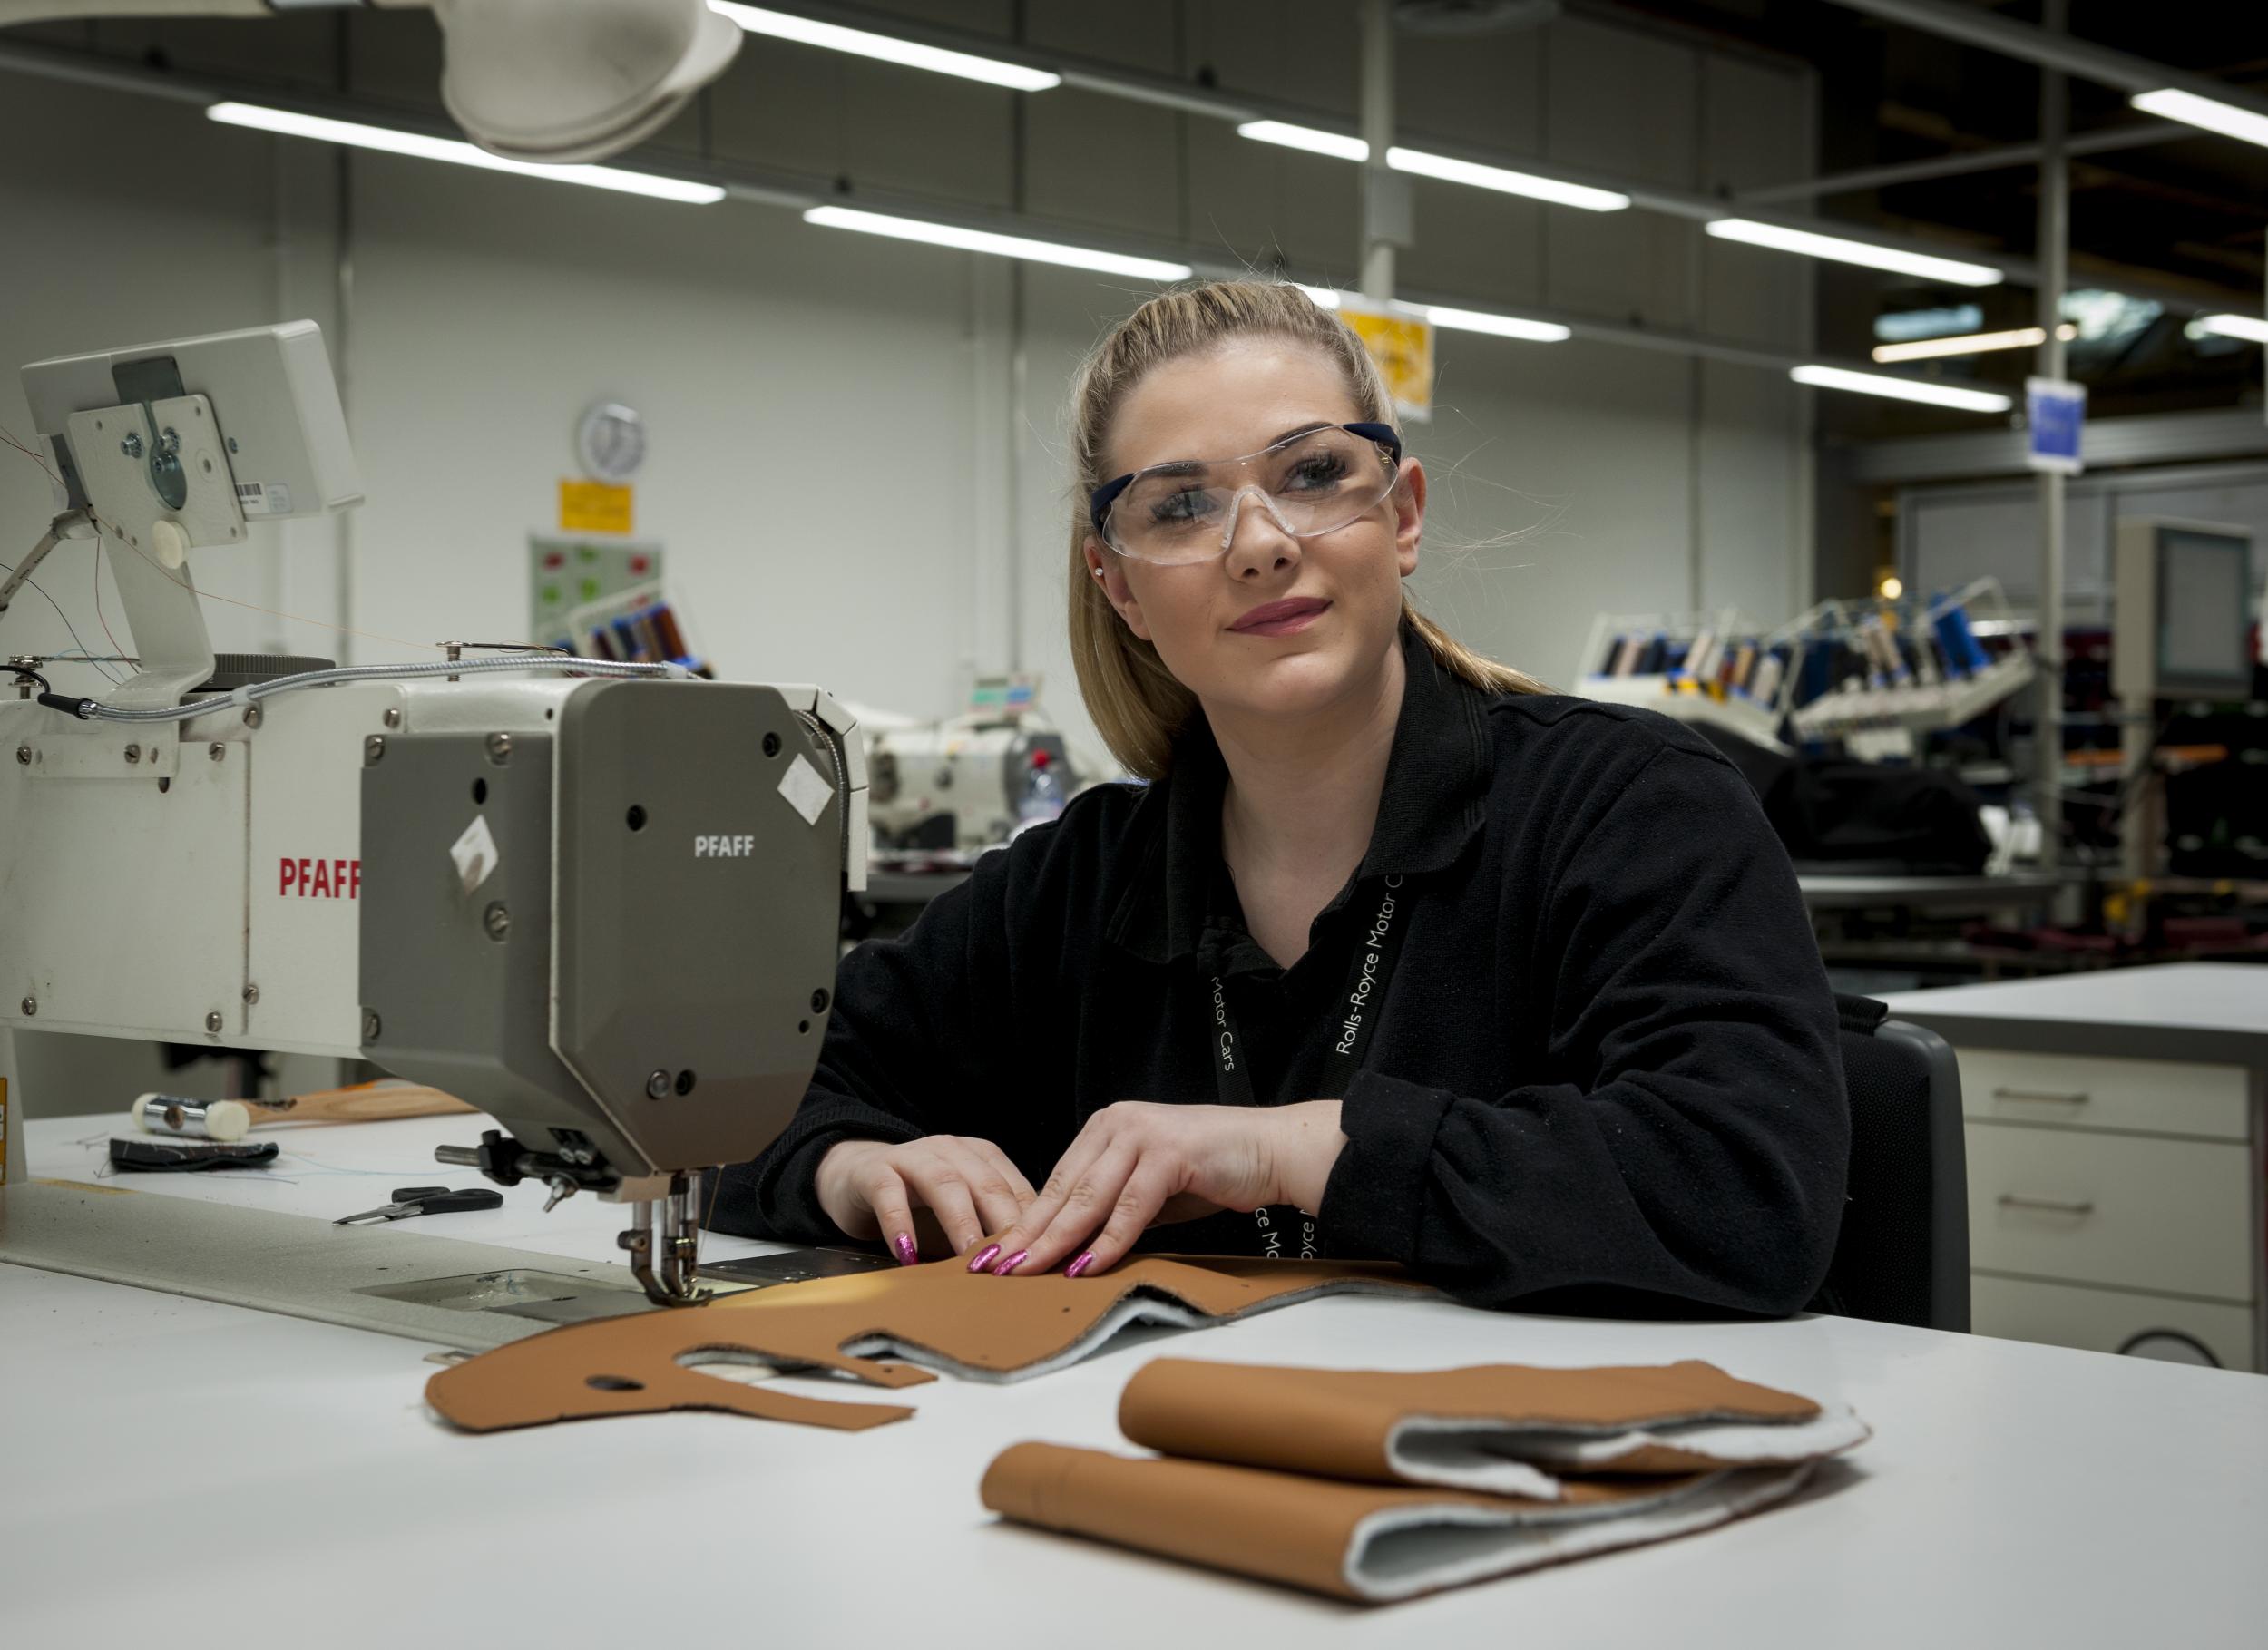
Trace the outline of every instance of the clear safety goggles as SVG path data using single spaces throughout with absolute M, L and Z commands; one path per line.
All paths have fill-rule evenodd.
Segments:
M 1230 548 L 1243 503 L 1251 499 L 1288 536 L 1304 539 L 1325 534 L 1359 520 L 1387 497 L 1399 479 L 1402 443 L 1396 432 L 1382 423 L 1324 425 L 1295 434 L 1256 453 L 1229 459 L 1175 461 L 1115 478 L 1090 494 L 1090 521 L 1099 538 L 1121 555 L 1159 564 L 1184 564 L 1217 559 Z

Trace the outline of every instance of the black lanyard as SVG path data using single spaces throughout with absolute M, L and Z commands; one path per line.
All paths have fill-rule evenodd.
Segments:
M 1367 928 L 1357 935 L 1343 990 L 1336 1001 L 1336 1019 L 1323 1031 L 1327 1040 L 1320 1091 L 1305 1098 L 1322 1099 L 1343 1098 L 1362 1067 L 1380 1017 L 1407 913 L 1401 875 L 1389 875 L 1377 886 L 1378 901 Z M 1222 1105 L 1256 1105 L 1249 1068 L 1248 1047 L 1239 1033 L 1219 975 L 1208 980 L 1207 1052 Z M 1255 1210 L 1264 1254 L 1273 1259 L 1290 1254 L 1312 1259 L 1316 1253 L 1316 1222 L 1311 1213 L 1281 1208 Z M 1296 1248 L 1285 1248 L 1296 1232 Z
M 1403 876 L 1388 875 L 1378 887 L 1379 901 L 1368 927 L 1356 937 L 1343 991 L 1336 1000 L 1337 1017 L 1324 1032 L 1327 1040 L 1324 1076 L 1313 1098 L 1343 1098 L 1362 1065 L 1383 1006 L 1407 913 Z M 1256 1105 L 1250 1077 L 1246 1045 L 1239 1033 L 1218 974 L 1208 980 L 1209 1003 L 1208 1053 L 1222 1105 Z

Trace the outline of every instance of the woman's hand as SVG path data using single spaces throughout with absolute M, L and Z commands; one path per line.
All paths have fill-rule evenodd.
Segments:
M 1339 1132 L 1339 1102 L 1320 1101 L 1274 1108 L 1120 1102 L 1096 1113 L 1063 1156 L 1035 1201 L 972 1261 L 971 1271 L 990 1268 L 1001 1275 L 1040 1273 L 1069 1259 L 1068 1276 L 1107 1269 L 1124 1256 L 1149 1225 L 1218 1208 L 1247 1210 L 1279 1202 L 1315 1209 L 1345 1137 Z
M 899 1144 L 845 1139 L 827 1150 L 817 1167 L 816 1189 L 825 1213 L 846 1235 L 861 1239 L 882 1237 L 904 1265 L 920 1259 L 913 1211 L 921 1206 L 933 1213 L 953 1253 L 964 1253 L 982 1242 L 985 1232 L 1014 1223 L 1036 1196 L 1026 1179 L 999 1147 L 981 1138 L 939 1135 Z

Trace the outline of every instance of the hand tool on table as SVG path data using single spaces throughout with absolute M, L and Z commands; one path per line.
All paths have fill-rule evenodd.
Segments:
M 266 1167 L 279 1155 L 274 1141 L 239 1144 L 208 1140 L 175 1141 L 112 1137 L 109 1146 L 109 1162 L 121 1171 L 187 1171 Z
M 380 1081 L 318 1091 L 276 1100 L 241 1099 L 203 1100 L 156 1093 L 141 1095 L 129 1108 L 142 1133 L 230 1141 L 240 1138 L 250 1128 L 285 1121 L 357 1122 L 473 1112 L 475 1108 L 432 1086 Z
M 460 1188 L 434 1186 L 394 1188 L 391 1203 L 376 1208 L 337 1219 L 334 1224 L 340 1225 L 396 1220 L 423 1215 L 491 1209 L 501 1206 L 503 1200 L 500 1192 L 485 1188 Z

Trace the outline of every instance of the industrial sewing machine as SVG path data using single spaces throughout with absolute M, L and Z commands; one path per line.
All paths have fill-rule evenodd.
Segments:
M 1072 795 L 1082 783 L 1062 736 L 1030 710 L 1028 691 L 1020 698 L 1003 694 L 1002 702 L 940 722 L 906 721 L 866 728 L 871 817 L 878 850 L 977 853 L 1007 840 L 1018 824 L 1036 764 L 1049 773 L 1060 800 Z
M 245 541 L 256 523 L 353 505 L 362 493 L 327 357 L 317 327 L 304 322 L 37 363 L 24 371 L 36 432 L 53 464 L 62 513 L 0 592 L 0 610 L 56 543 L 99 534 L 115 572 L 139 669 L 100 698 L 53 692 L 37 658 L 0 663 L 0 1080 L 11 1076 L 11 1034 L 72 1033 L 357 1057 L 464 1098 L 503 1127 L 441 1156 L 509 1186 L 525 1178 L 631 1206 L 622 1245 L 644 1294 L 665 1303 L 696 1296 L 697 1171 L 753 1156 L 779 1133 L 803 1095 L 831 1004 L 841 893 L 864 888 L 867 841 L 864 751 L 852 718 L 818 688 L 696 680 L 676 667 L 619 665 L 524 649 L 337 669 L 325 661 L 214 657 L 192 575 L 191 552 Z M 169 1270 L 178 1236 L 65 1268 L 234 1299 L 235 1283 L 187 1283 Z M 0 1207 L 0 1256 L 17 1256 L 48 1187 L 15 1184 Z

